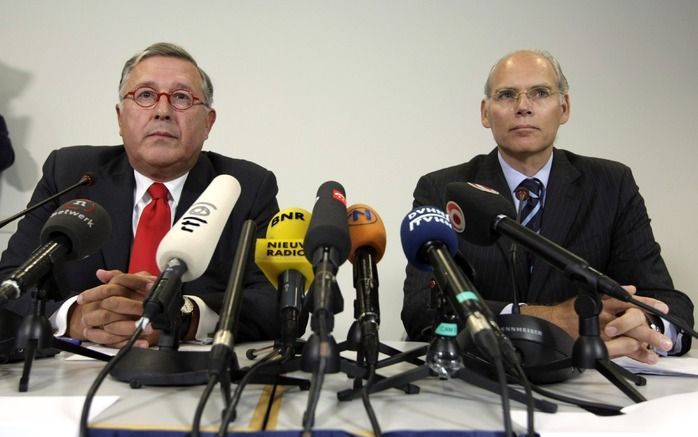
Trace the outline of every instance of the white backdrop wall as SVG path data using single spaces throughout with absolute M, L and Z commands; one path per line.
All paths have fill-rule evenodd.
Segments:
M 312 208 L 316 189 L 324 180 L 338 180 L 345 186 L 349 203 L 368 203 L 381 214 L 388 230 L 387 254 L 379 266 L 381 283 L 382 339 L 399 339 L 404 331 L 399 318 L 405 262 L 399 239 L 399 224 L 411 205 L 413 189 L 420 174 L 461 162 L 495 147 L 490 132 L 480 125 L 479 110 L 483 84 L 491 65 L 502 55 L 517 48 L 546 48 L 559 58 L 571 84 L 572 118 L 559 132 L 557 145 L 584 154 L 622 161 L 631 166 L 646 202 L 656 235 L 677 286 L 698 301 L 698 279 L 693 276 L 698 233 L 691 219 L 697 212 L 696 131 L 698 120 L 698 2 L 691 0 L 658 2 L 653 0 L 515 1 L 229 1 L 22 1 L 0 0 L 0 113 L 5 116 L 16 151 L 16 164 L 0 176 L 0 218 L 24 208 L 40 175 L 41 165 L 51 149 L 78 144 L 120 144 L 114 108 L 121 65 L 130 55 L 156 41 L 172 41 L 188 49 L 213 79 L 218 119 L 204 148 L 256 162 L 274 171 L 279 181 L 279 206 Z M 352 318 L 351 266 L 347 263 L 339 272 L 346 310 L 338 318 L 334 336 L 344 338 Z M 0 231 L 0 244 L 4 248 L 14 225 Z

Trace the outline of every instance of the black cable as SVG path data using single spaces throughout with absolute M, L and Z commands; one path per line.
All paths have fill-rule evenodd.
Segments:
M 329 347 L 325 347 L 329 342 L 329 332 L 326 324 L 326 320 L 325 316 L 317 317 L 317 331 L 320 339 L 319 344 L 318 363 L 311 376 L 311 385 L 309 391 L 308 402 L 303 417 L 303 437 L 310 437 L 312 428 L 314 424 L 315 412 L 319 399 L 329 356 Z
M 245 373 L 239 382 L 236 388 L 231 401 L 225 411 L 222 420 L 217 436 L 220 437 L 225 437 L 227 434 L 227 429 L 230 422 L 234 420 L 235 410 L 241 396 L 243 390 L 259 369 L 278 360 L 283 358 L 283 355 L 281 354 L 279 349 L 274 349 L 273 351 L 263 357 L 251 367 Z
M 192 437 L 200 437 L 200 424 L 203 411 L 208 400 L 215 386 L 218 382 L 218 378 L 212 375 L 209 380 L 207 385 L 204 390 L 196 408 L 192 426 Z
M 522 367 L 519 362 L 510 363 L 510 364 L 514 373 L 518 376 L 520 385 L 522 385 L 524 389 L 526 397 L 527 419 L 527 431 L 528 437 L 535 437 L 534 416 L 534 412 L 535 408 L 531 385 Z
M 503 419 L 505 431 L 505 435 L 509 437 L 514 436 L 510 412 L 510 407 L 509 394 L 507 382 L 507 376 L 501 358 L 492 360 L 494 362 L 497 372 L 497 374 L 501 389 L 501 400 Z
M 327 357 L 322 354 L 320 354 L 318 365 L 314 372 L 312 374 L 307 406 L 303 416 L 303 437 L 310 437 L 312 434 L 312 429 L 314 422 L 315 411 L 319 400 L 321 389 L 323 384 L 326 365 L 327 361 Z
M 376 365 L 369 365 L 367 378 L 367 382 L 362 389 L 362 401 L 369 419 L 375 437 L 382 437 L 382 432 L 376 416 L 369 399 L 370 388 L 375 380 Z
M 512 314 L 519 314 L 520 312 L 519 298 L 520 294 L 519 285 L 517 281 L 517 252 L 518 254 L 516 243 L 512 242 L 508 253 L 499 241 L 495 245 L 504 259 L 508 269 L 513 293 L 512 308 Z
M 143 328 L 142 324 L 139 324 L 131 337 L 125 346 L 113 357 L 107 363 L 96 377 L 85 398 L 81 415 L 79 429 L 79 437 L 87 437 L 88 419 L 92 401 L 99 387 L 106 377 L 115 366 L 132 347 L 135 342 L 140 336 L 142 334 Z
M 275 400 L 277 388 L 278 388 L 278 383 L 273 384 L 269 399 L 267 403 L 267 406 L 261 428 L 261 431 L 266 431 L 271 414 L 271 410 Z

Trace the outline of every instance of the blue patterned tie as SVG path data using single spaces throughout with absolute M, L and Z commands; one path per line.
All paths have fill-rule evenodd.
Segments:
M 521 224 L 536 232 L 540 232 L 542 217 L 542 201 L 544 194 L 544 187 L 542 182 L 536 178 L 527 178 L 522 181 L 515 190 L 515 195 L 520 202 L 518 214 Z

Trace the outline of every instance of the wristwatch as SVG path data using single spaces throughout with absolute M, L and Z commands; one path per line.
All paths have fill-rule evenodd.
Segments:
M 663 322 L 661 318 L 653 314 L 647 313 L 645 313 L 646 319 L 649 326 L 653 330 L 663 334 L 664 332 L 664 326 Z
M 193 300 L 187 296 L 183 296 L 183 304 L 180 309 L 180 313 L 182 318 L 182 323 L 181 338 L 184 339 L 185 335 L 189 331 L 192 319 L 193 314 L 196 306 Z

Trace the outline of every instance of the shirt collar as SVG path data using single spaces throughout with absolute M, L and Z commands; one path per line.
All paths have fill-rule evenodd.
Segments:
M 155 181 L 140 173 L 134 169 L 134 176 L 136 184 L 134 195 L 134 205 L 144 198 L 147 194 L 147 190 Z M 174 205 L 178 204 L 183 188 L 184 183 L 188 175 L 188 172 L 183 175 L 175 179 L 163 183 L 167 188 L 169 192 L 169 199 Z
M 498 151 L 498 159 L 509 188 L 509 194 L 514 201 L 518 209 L 518 200 L 514 195 L 514 191 L 522 181 L 529 177 L 516 170 L 507 163 L 502 156 L 500 151 Z M 532 177 L 539 179 L 547 190 L 548 183 L 554 154 L 551 154 L 551 156 L 543 167 L 534 175 Z

